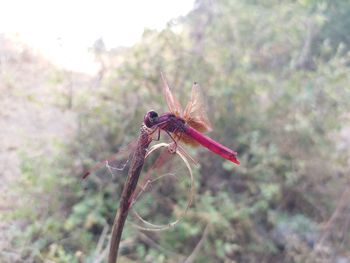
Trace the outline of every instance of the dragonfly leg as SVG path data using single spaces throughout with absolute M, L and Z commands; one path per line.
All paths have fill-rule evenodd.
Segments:
M 178 145 L 177 146 L 177 141 L 175 139 L 171 134 L 171 133 L 165 130 L 166 132 L 173 141 L 173 145 L 170 145 L 169 148 L 170 153 L 175 153 Z
M 153 139 L 151 140 L 157 141 L 161 140 L 160 139 L 161 128 L 160 127 L 165 124 L 165 126 L 168 122 L 169 121 L 165 121 L 160 123 L 158 125 L 157 123 L 156 129 L 155 129 L 148 135 L 152 135 L 156 132 L 158 132 L 157 137 L 156 139 L 151 138 Z
M 157 139 L 153 139 L 151 140 L 158 141 L 160 140 L 160 135 L 161 129 L 165 131 L 173 141 L 174 142 L 174 146 L 173 149 L 170 149 L 171 154 L 176 152 L 177 144 L 176 140 L 175 139 L 170 133 L 170 132 L 165 129 L 165 128 L 169 123 L 168 119 L 167 121 L 162 122 L 157 124 L 157 128 L 149 134 L 151 135 L 157 131 L 158 132 Z M 179 129 L 177 128 L 173 131 L 175 132 Z
M 154 141 L 159 141 L 160 139 L 160 128 L 158 127 L 157 129 L 158 133 L 157 137 L 158 135 L 157 139 L 154 139 Z
M 160 135 L 161 129 L 165 131 L 169 136 L 172 140 L 173 142 L 173 146 L 170 146 L 169 149 L 170 153 L 175 153 L 178 145 L 177 144 L 177 140 L 173 137 L 169 131 L 167 131 L 166 127 L 169 123 L 168 119 L 167 121 L 162 122 L 157 124 L 157 129 L 154 130 L 151 134 L 152 134 L 157 131 L 158 131 L 158 139 L 152 139 L 156 141 L 160 140 Z M 176 127 L 172 133 L 176 133 L 179 129 L 179 127 Z M 179 137 L 180 139 L 183 133 L 182 134 L 181 132 Z

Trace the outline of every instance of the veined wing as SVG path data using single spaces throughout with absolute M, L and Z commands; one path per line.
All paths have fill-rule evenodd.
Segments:
M 183 117 L 188 125 L 189 125 L 198 131 L 203 132 L 210 131 L 212 130 L 212 126 L 208 118 L 207 119 L 206 109 L 203 97 L 201 93 L 200 86 L 195 82 L 193 85 L 191 94 L 191 98 L 186 107 L 184 113 Z
M 166 101 L 169 109 L 171 113 L 175 114 L 176 116 L 181 117 L 183 116 L 183 110 L 180 103 L 179 102 L 173 95 L 170 89 L 166 79 L 162 72 L 161 75 L 161 76 L 163 84 L 163 90 Z
M 136 149 L 138 141 L 135 138 L 135 140 L 124 146 L 119 149 L 117 153 L 109 157 L 109 158 L 99 162 L 91 168 L 89 170 L 85 171 L 81 179 L 85 179 L 85 178 L 103 168 L 107 168 L 112 175 L 114 172 L 118 172 L 124 171 L 128 164 L 130 159 L 132 158 L 132 155 Z

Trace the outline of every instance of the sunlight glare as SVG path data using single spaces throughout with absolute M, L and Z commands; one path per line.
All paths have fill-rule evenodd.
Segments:
M 15 35 L 50 59 L 56 64 L 71 70 L 87 72 L 91 73 L 97 69 L 92 56 L 88 52 L 88 48 L 92 46 L 95 40 L 102 37 L 107 48 L 122 46 L 131 46 L 140 38 L 145 28 L 161 30 L 169 20 L 188 13 L 193 6 L 194 1 L 164 1 L 160 0 L 140 1 L 132 0 L 126 1 L 98 0 L 84 1 L 80 0 L 74 1 L 65 0 L 57 1 L 34 0 L 26 1 L 15 0 L 0 3 L 0 34 L 9 35 Z

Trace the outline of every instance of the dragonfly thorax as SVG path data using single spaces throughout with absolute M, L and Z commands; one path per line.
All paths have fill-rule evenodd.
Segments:
M 149 128 L 155 128 L 157 127 L 165 130 L 169 132 L 171 132 L 178 131 L 178 132 L 183 130 L 185 125 L 185 121 L 181 118 L 172 113 L 165 113 L 161 115 L 158 115 L 158 113 L 152 110 L 145 115 L 144 120 L 144 124 Z

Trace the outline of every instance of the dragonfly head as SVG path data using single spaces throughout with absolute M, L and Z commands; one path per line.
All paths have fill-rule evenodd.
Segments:
M 157 122 L 158 118 L 158 116 L 157 112 L 156 112 L 152 110 L 148 112 L 147 113 L 144 117 L 144 124 L 149 128 L 153 127 Z

